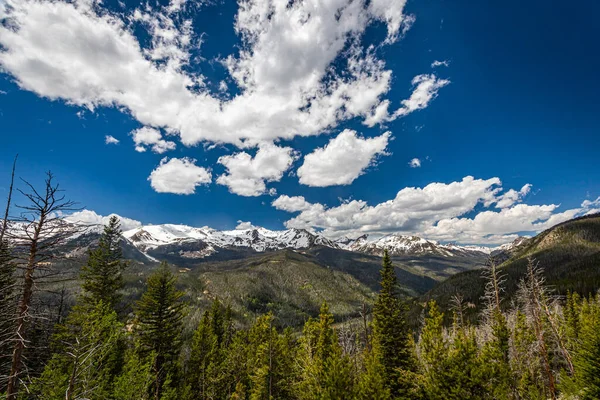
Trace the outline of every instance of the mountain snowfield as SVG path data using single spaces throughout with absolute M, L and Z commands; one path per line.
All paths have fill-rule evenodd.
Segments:
M 182 256 L 192 258 L 202 258 L 218 252 L 220 248 L 247 248 L 259 252 L 287 249 L 301 250 L 317 245 L 374 255 L 382 255 L 385 248 L 389 251 L 391 255 L 436 255 L 445 257 L 489 254 L 496 250 L 508 250 L 512 244 L 507 244 L 497 248 L 477 246 L 462 246 L 451 244 L 442 244 L 415 236 L 403 235 L 395 233 L 371 240 L 367 235 L 354 239 L 343 238 L 334 241 L 306 230 L 293 228 L 285 230 L 277 231 L 259 227 L 248 229 L 221 231 L 208 227 L 197 228 L 184 225 L 164 224 L 144 226 L 124 232 L 123 236 L 142 252 L 146 252 L 164 246 L 189 243 L 202 243 L 206 245 L 201 249 L 190 252 L 181 252 Z

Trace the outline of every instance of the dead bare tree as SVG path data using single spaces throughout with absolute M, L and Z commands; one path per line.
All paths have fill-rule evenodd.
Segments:
M 67 200 L 58 185 L 54 181 L 52 173 L 48 172 L 45 180 L 44 189 L 39 191 L 27 181 L 23 181 L 28 191 L 19 190 L 29 204 L 16 206 L 22 210 L 20 217 L 16 219 L 14 226 L 6 233 L 14 243 L 16 259 L 20 282 L 19 301 L 15 321 L 15 330 L 13 336 L 14 345 L 12 355 L 11 368 L 7 386 L 7 400 L 16 400 L 20 385 L 23 381 L 22 376 L 28 370 L 24 362 L 24 353 L 29 341 L 27 329 L 31 322 L 36 316 L 31 313 L 31 307 L 34 299 L 38 281 L 51 270 L 52 262 L 56 255 L 56 248 L 76 233 L 76 228 L 62 218 L 63 213 L 76 210 L 74 202 Z
M 504 285 L 506 281 L 505 275 L 498 271 L 496 263 L 494 259 L 490 257 L 486 267 L 482 273 L 484 279 L 486 280 L 485 291 L 483 299 L 487 307 L 483 314 L 488 317 L 495 312 L 500 313 L 501 311 L 502 294 L 504 291 Z
M 2 223 L 2 227 L 0 231 L 0 243 L 2 243 L 4 239 L 5 233 L 8 227 L 8 221 L 11 203 L 14 184 L 14 180 L 16 165 L 18 154 L 15 157 L 13 164 L 11 176 L 11 181 L 8 194 L 7 203 L 4 216 Z
M 541 269 L 536 261 L 530 258 L 528 261 L 526 277 L 521 281 L 519 289 L 519 297 L 524 306 L 525 311 L 532 323 L 537 341 L 537 349 L 540 356 L 545 377 L 548 384 L 549 396 L 553 399 L 557 399 L 556 388 L 556 378 L 555 373 L 552 369 L 551 360 L 552 346 L 554 341 L 555 350 L 562 356 L 567 366 L 569 373 L 573 374 L 573 366 L 572 359 L 567 348 L 563 337 L 558 328 L 554 312 L 556 300 L 546 285 Z
M 18 154 L 14 160 L 12 169 L 11 178 L 5 211 L 0 230 L 0 391 L 4 391 L 8 374 L 10 370 L 10 365 L 12 348 L 12 344 L 10 340 L 12 335 L 14 318 L 16 313 L 15 294 L 15 266 L 12 258 L 10 242 L 5 239 L 5 234 L 8 228 L 9 216 L 11 206 L 15 172 Z

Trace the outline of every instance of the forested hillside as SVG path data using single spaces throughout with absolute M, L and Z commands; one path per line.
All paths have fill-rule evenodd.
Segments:
M 506 301 L 502 307 L 510 307 L 518 290 L 519 283 L 525 274 L 530 259 L 539 267 L 546 283 L 557 294 L 565 296 L 568 292 L 576 292 L 584 296 L 596 293 L 600 285 L 600 215 L 596 214 L 571 220 L 547 230 L 532 238 L 525 241 L 511 251 L 511 258 L 497 265 L 503 276 Z M 485 278 L 481 271 L 474 270 L 460 273 L 450 277 L 420 298 L 420 305 L 434 299 L 443 309 L 449 309 L 455 295 L 460 294 L 465 302 L 477 305 L 472 311 L 479 310 L 482 304 L 481 300 L 484 294 Z M 470 315 L 477 315 L 474 311 Z M 495 262 L 492 256 L 491 262 Z

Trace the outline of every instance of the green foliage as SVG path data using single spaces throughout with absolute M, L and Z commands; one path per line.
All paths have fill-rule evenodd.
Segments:
M 136 305 L 135 311 L 136 323 L 135 329 L 139 343 L 139 350 L 142 355 L 154 354 L 152 368 L 154 375 L 154 380 L 152 384 L 152 389 L 157 399 L 162 392 L 167 375 L 177 373 L 177 361 L 181 344 L 182 323 L 185 313 L 185 306 L 181 299 L 184 294 L 176 289 L 176 276 L 172 274 L 167 264 L 163 263 L 157 271 L 148 278 L 146 290 Z
M 373 333 L 372 344 L 375 354 L 379 357 L 379 361 L 383 367 L 383 377 L 386 387 L 390 389 L 391 396 L 404 397 L 411 391 L 411 383 L 401 381 L 402 371 L 413 371 L 415 367 L 410 346 L 410 337 L 411 333 L 405 319 L 406 310 L 397 295 L 397 280 L 395 270 L 386 250 L 383 257 L 381 275 L 381 288 L 373 309 Z
M 295 344 L 291 330 L 287 329 L 280 336 L 273 325 L 273 316 L 269 314 L 258 318 L 256 322 L 250 329 L 248 336 L 248 344 L 249 348 L 248 355 L 249 379 L 250 383 L 249 394 L 250 400 L 274 399 L 293 399 L 293 390 L 295 350 Z
M 126 353 L 122 374 L 115 379 L 113 395 L 115 400 L 146 400 L 151 398 L 149 394 L 154 376 L 152 372 L 152 365 L 156 354 L 152 353 L 147 357 L 141 357 L 139 352 L 135 349 L 131 349 Z
M 119 302 L 121 297 L 121 293 L 124 283 L 122 273 L 128 264 L 122 260 L 122 250 L 120 245 L 121 239 L 121 232 L 119 219 L 113 215 L 106 226 L 99 240 L 98 247 L 90 251 L 88 261 L 82 268 L 81 273 L 83 296 L 84 301 L 93 304 L 100 301 L 112 308 L 115 309 Z
M 334 321 L 333 316 L 329 311 L 328 303 L 323 303 L 318 320 L 309 319 L 304 327 L 303 336 L 300 340 L 300 346 L 298 358 L 300 380 L 298 386 L 297 395 L 299 399 L 337 399 L 345 397 L 353 398 L 355 385 L 351 361 L 348 356 L 344 356 L 337 336 L 332 326 Z
M 80 398 L 97 399 L 103 399 L 110 395 L 111 390 L 110 383 L 120 371 L 121 359 L 121 344 L 123 337 L 123 326 L 118 321 L 116 313 L 100 301 L 93 307 L 77 306 L 69 315 L 64 325 L 60 326 L 54 338 L 58 349 L 49 361 L 39 379 L 35 381 L 34 390 L 42 394 L 45 399 L 76 399 Z
M 575 331 L 576 335 L 574 341 L 576 345 L 573 349 L 575 372 L 574 376 L 566 378 L 565 387 L 566 391 L 584 400 L 596 399 L 600 398 L 600 295 L 578 302 L 578 298 L 570 299 L 576 310 L 576 317 L 572 316 L 567 318 L 569 328 Z M 575 319 L 578 324 L 573 324 Z

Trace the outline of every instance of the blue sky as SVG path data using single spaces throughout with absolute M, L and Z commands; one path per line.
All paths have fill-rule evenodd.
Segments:
M 141 7 L 135 2 L 103 2 L 44 3 L 0 1 L 0 131 L 3 139 L 0 149 L 0 193 L 5 193 L 14 154 L 19 153 L 18 176 L 40 184 L 45 170 L 52 170 L 70 197 L 89 210 L 88 219 L 115 213 L 142 223 L 178 223 L 232 230 L 240 220 L 274 229 L 297 227 L 319 230 L 332 237 L 368 233 L 375 236 L 391 232 L 413 233 L 437 240 L 494 245 L 600 208 L 599 128 L 598 105 L 600 55 L 596 50 L 600 27 L 593 19 L 600 11 L 599 2 L 584 1 L 578 5 L 547 1 L 505 2 L 375 0 L 371 3 L 337 0 L 298 2 L 286 9 L 278 1 L 258 0 L 253 3 L 168 1 Z M 107 134 L 120 142 L 106 144 Z M 408 165 L 416 157 L 420 167 Z

